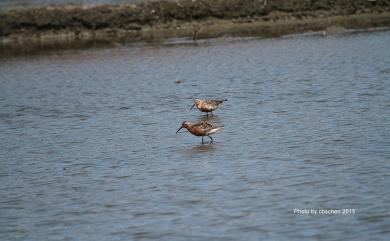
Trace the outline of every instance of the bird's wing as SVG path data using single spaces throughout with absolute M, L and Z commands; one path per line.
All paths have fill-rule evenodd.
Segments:
M 224 102 L 225 101 L 227 100 L 206 100 L 206 103 L 213 105 L 218 105 Z
M 213 125 L 210 124 L 206 122 L 201 122 L 193 125 L 194 128 L 209 129 L 213 128 Z

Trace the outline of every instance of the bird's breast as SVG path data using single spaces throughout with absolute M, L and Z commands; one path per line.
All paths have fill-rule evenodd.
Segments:
M 201 128 L 189 128 L 188 131 L 192 134 L 196 136 L 205 136 L 206 134 L 205 130 Z
M 199 109 L 204 112 L 207 112 L 215 110 L 216 106 L 209 104 L 204 104 L 200 105 Z

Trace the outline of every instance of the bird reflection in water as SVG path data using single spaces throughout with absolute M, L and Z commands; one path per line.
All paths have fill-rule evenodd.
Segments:
M 222 122 L 220 117 L 216 115 L 210 116 L 212 115 L 206 116 L 208 115 L 204 115 L 197 118 L 197 122 L 207 122 L 212 123 L 218 125 L 222 125 Z
M 187 152 L 190 154 L 204 153 L 213 152 L 216 150 L 217 146 L 218 145 L 211 143 L 207 143 L 209 144 L 203 144 L 194 146 L 186 151 Z

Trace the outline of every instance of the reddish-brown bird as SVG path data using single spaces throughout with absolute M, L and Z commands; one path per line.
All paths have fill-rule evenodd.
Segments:
M 215 133 L 222 128 L 224 127 L 222 126 L 214 126 L 206 122 L 202 122 L 194 124 L 193 124 L 188 121 L 184 121 L 181 126 L 177 131 L 176 134 L 183 128 L 185 128 L 192 134 L 196 136 L 201 136 L 202 138 L 202 144 L 204 144 L 203 136 L 208 136 L 211 140 L 211 142 L 213 142 L 213 138 L 210 136 Z
M 205 100 L 195 99 L 194 101 L 194 105 L 192 106 L 190 110 L 195 106 L 202 112 L 206 112 L 207 116 L 209 111 L 212 115 L 213 115 L 212 111 L 216 110 L 224 101 L 227 101 L 227 99 L 223 100 L 211 100 L 207 99 Z

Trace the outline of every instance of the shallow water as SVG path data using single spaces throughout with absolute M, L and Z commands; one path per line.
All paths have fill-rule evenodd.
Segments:
M 390 77 L 390 31 L 329 37 L 301 36 L 273 39 L 215 39 L 196 44 L 184 43 L 51 52 L 41 55 L 9 58 L 0 60 L 0 229 L 1 240 L 267 240 L 385 240 L 389 236 L 390 214 Z M 201 139 L 184 132 L 175 134 L 183 120 L 197 121 L 204 120 L 226 127 L 214 136 L 214 144 L 200 145 Z M 189 111 L 194 97 L 228 98 L 226 104 L 209 119 L 196 110 Z M 356 209 L 356 214 L 332 215 L 312 215 L 294 214 L 293 209 Z

